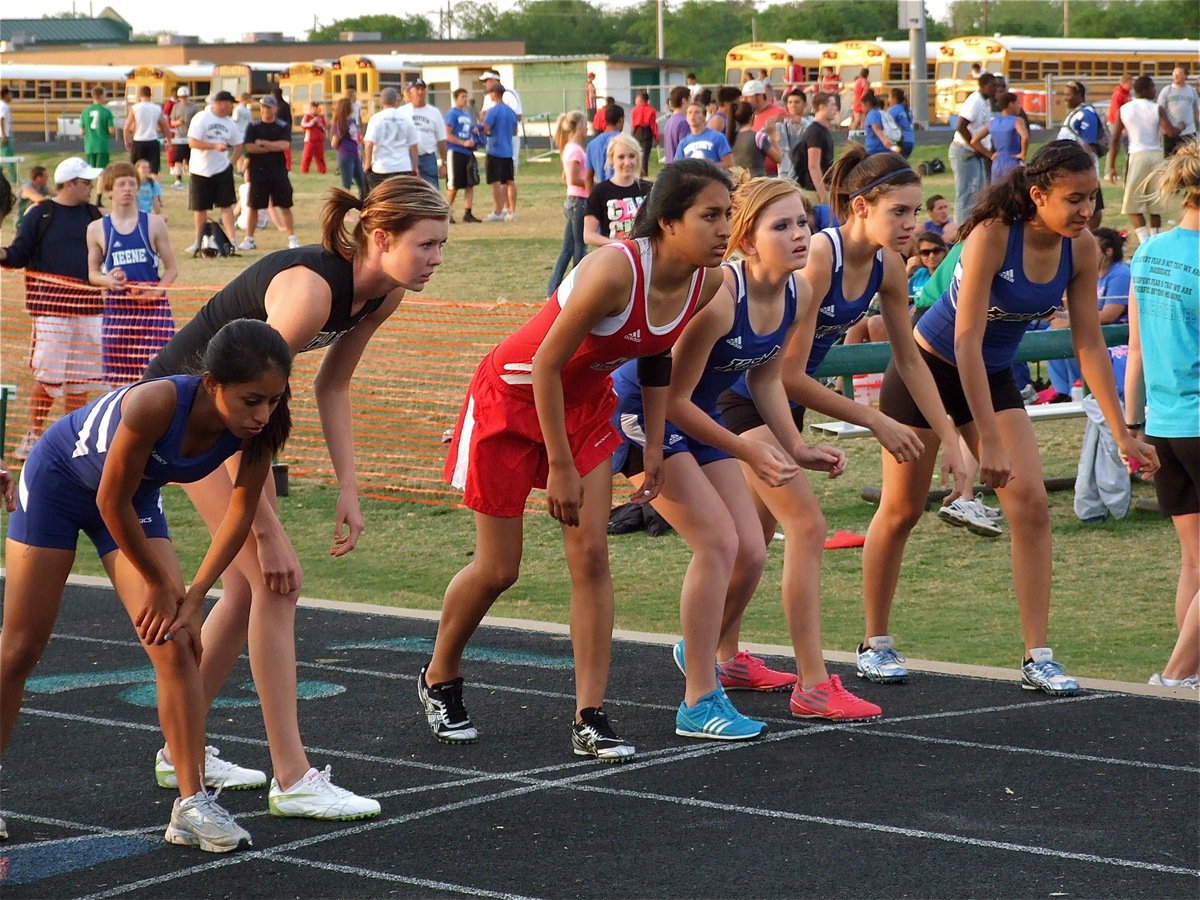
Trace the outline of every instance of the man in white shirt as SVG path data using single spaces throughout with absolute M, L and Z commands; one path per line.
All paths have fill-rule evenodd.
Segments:
M 138 89 L 138 101 L 128 111 L 123 132 L 124 147 L 130 152 L 130 162 L 136 165 L 138 160 L 145 159 L 149 162 L 152 173 L 156 175 L 160 172 L 161 151 L 160 138 L 169 134 L 169 124 L 160 105 L 152 102 L 150 86 L 144 85 Z
M 391 176 L 402 174 L 415 174 L 418 169 L 418 132 L 411 117 L 401 111 L 398 107 L 399 96 L 396 88 L 386 87 L 380 93 L 381 109 L 372 115 L 368 121 L 364 137 L 364 164 L 367 192 Z
M 444 116 L 437 107 L 427 102 L 428 88 L 422 78 L 416 78 L 409 82 L 408 89 L 410 102 L 399 109 L 411 117 L 418 134 L 418 175 L 436 189 L 440 189 L 439 174 L 445 174 L 447 149 Z
M 954 221 L 962 223 L 970 212 L 978 195 L 987 183 L 986 159 L 971 148 L 970 141 L 990 121 L 992 114 L 991 102 L 997 88 L 996 76 L 983 71 L 978 77 L 978 90 L 965 99 L 958 110 L 958 118 L 953 139 L 948 150 L 948 154 L 955 181 L 955 210 Z
M 516 115 L 518 122 L 518 131 L 513 140 L 513 167 L 515 173 L 519 167 L 521 132 L 520 124 L 523 120 L 523 114 L 522 103 L 518 94 L 510 88 L 503 87 L 503 101 Z M 481 117 L 494 103 L 491 93 L 492 86 L 502 84 L 499 74 L 490 70 L 484 72 L 478 79 L 484 83 L 486 93 L 481 109 Z
M 1200 99 L 1195 88 L 1187 83 L 1187 71 L 1182 67 L 1175 67 L 1172 73 L 1172 82 L 1164 87 L 1157 96 L 1157 104 L 1164 109 L 1170 122 L 1179 132 L 1176 137 L 1164 136 L 1164 156 L 1172 156 L 1181 142 L 1195 137 L 1200 121 Z
M 243 134 L 231 116 L 235 98 L 230 92 L 222 90 L 213 95 L 210 106 L 193 117 L 188 130 L 188 140 L 191 151 L 188 208 L 194 212 L 195 242 L 183 252 L 194 253 L 198 250 L 208 211 L 215 207 L 220 209 L 225 235 L 232 239 L 235 233 L 234 208 L 236 196 L 233 180 L 233 165 L 241 154 Z

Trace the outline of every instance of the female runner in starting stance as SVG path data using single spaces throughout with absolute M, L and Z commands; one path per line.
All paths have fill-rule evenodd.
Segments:
M 957 483 L 951 499 L 967 484 L 967 474 L 935 386 L 910 334 L 906 277 L 901 251 L 912 245 L 916 231 L 916 214 L 921 202 L 920 179 L 900 154 L 891 153 L 867 154 L 861 145 L 850 145 L 831 169 L 831 195 L 841 226 L 824 229 L 817 235 L 802 275 L 813 300 L 800 311 L 800 322 L 784 353 L 782 377 L 798 430 L 808 408 L 871 429 L 886 451 L 901 464 L 918 458 L 923 445 L 911 429 L 873 407 L 858 403 L 820 384 L 814 375 L 832 346 L 853 325 L 865 317 L 876 292 L 891 341 L 895 366 L 922 409 L 954 448 L 948 463 Z M 820 574 L 826 527 L 815 495 L 806 479 L 797 479 L 781 490 L 768 490 L 756 479 L 751 479 L 765 542 L 771 542 L 777 522 L 783 523 L 785 552 L 782 588 L 785 609 L 804 610 L 807 615 L 803 628 L 792 625 L 800 683 L 793 693 L 792 712 L 825 710 L 832 718 L 843 704 L 823 684 L 826 676 L 819 640 Z M 718 657 L 722 683 L 727 689 L 778 690 L 791 688 L 797 677 L 767 668 L 760 659 L 738 650 L 743 606 L 726 609 Z M 743 380 L 722 395 L 718 408 L 729 429 L 750 438 L 771 439 Z M 885 663 L 891 652 L 885 638 L 877 638 L 860 649 L 860 674 L 866 658 L 871 666 Z
M 204 788 L 206 703 L 201 682 L 201 614 L 206 593 L 245 543 L 274 454 L 281 448 L 291 427 L 287 396 L 292 354 L 282 336 L 263 323 L 240 319 L 223 327 L 208 344 L 203 361 L 204 374 L 168 376 L 110 392 L 55 423 L 35 445 L 21 473 L 18 504 L 9 524 L 4 628 L 0 640 L 0 744 L 7 746 L 21 705 L 25 682 L 48 644 L 82 529 L 90 537 L 155 669 L 160 725 L 176 754 L 178 790 L 165 840 L 219 853 L 249 846 L 250 837 Z M 160 498 L 161 485 L 200 480 L 240 451 L 226 508 L 205 558 L 187 589 L 169 536 Z
M 342 190 L 332 189 L 323 209 L 322 244 L 270 253 L 241 273 L 207 303 L 150 364 L 149 377 L 185 371 L 224 322 L 243 317 L 264 320 L 282 334 L 294 353 L 328 347 L 314 384 L 318 412 L 339 488 L 330 554 L 340 558 L 354 548 L 365 526 L 359 505 L 351 419 L 350 382 L 370 338 L 398 306 L 407 290 L 421 291 L 440 262 L 448 230 L 449 209 L 439 192 L 417 177 L 399 175 L 378 185 L 363 201 Z M 204 622 L 206 652 L 201 669 L 206 699 L 211 705 L 248 640 L 251 670 L 262 709 L 274 774 L 269 795 L 269 810 L 276 815 L 348 820 L 379 814 L 379 803 L 333 785 L 328 771 L 311 768 L 300 736 L 296 688 L 295 611 L 303 576 L 298 558 L 273 508 L 273 483 L 269 479 L 248 543 L 223 577 L 224 593 Z M 230 472 L 220 469 L 187 491 L 211 531 L 221 519 L 232 487 Z M 208 774 L 228 789 L 258 787 L 267 779 L 263 772 L 234 765 L 215 755 L 209 753 Z M 175 773 L 168 747 L 156 761 L 156 778 L 162 787 L 174 787 Z M 357 221 L 348 234 L 345 218 L 357 210 Z
M 727 175 L 707 161 L 689 160 L 665 166 L 640 212 L 632 237 L 591 254 L 572 270 L 542 311 L 485 357 L 471 383 L 446 464 L 446 479 L 464 490 L 464 503 L 476 512 L 475 557 L 448 585 L 432 660 L 418 675 L 418 693 L 434 736 L 445 742 L 471 742 L 477 737 L 462 700 L 461 659 L 469 639 L 497 597 L 517 580 L 522 551 L 524 507 L 533 486 L 546 487 L 550 515 L 561 523 L 572 585 L 570 619 L 575 661 L 577 703 L 571 737 L 574 753 L 612 763 L 633 757 L 634 746 L 616 735 L 602 707 L 609 671 L 614 605 L 606 532 L 612 488 L 610 457 L 622 442 L 611 421 L 615 403 L 610 372 L 628 359 L 641 357 L 643 382 L 647 387 L 647 476 L 637 501 L 651 501 L 663 486 L 662 440 L 671 349 L 687 321 L 713 297 L 721 283 L 719 265 L 729 236 L 730 184 Z
M 797 497 L 811 493 L 800 467 L 841 475 L 846 456 L 832 447 L 807 447 L 794 421 L 780 377 L 782 353 L 800 315 L 806 315 L 813 297 L 806 283 L 795 276 L 808 257 L 810 234 L 806 204 L 795 182 L 756 177 L 735 191 L 729 253 L 741 257 L 724 265 L 724 289 L 688 326 L 676 347 L 669 396 L 665 488 L 653 503 L 695 551 L 682 587 L 681 616 L 684 640 L 674 647 L 674 659 L 687 679 L 685 698 L 676 715 L 677 735 L 720 740 L 748 740 L 765 732 L 765 724 L 738 714 L 719 683 L 751 659 L 745 653 L 712 665 L 726 619 L 740 617 L 762 577 L 767 547 L 748 483 L 787 519 L 802 506 Z M 819 596 L 784 592 L 785 612 L 806 686 L 794 692 L 790 708 L 796 716 L 856 719 L 879 716 L 880 708 L 854 697 L 826 672 L 821 651 Z M 622 428 L 632 447 L 625 473 L 639 481 L 637 459 L 642 445 L 641 396 L 635 372 L 627 365 L 616 373 Z M 763 426 L 752 435 L 735 433 L 723 427 L 717 412 L 718 396 L 743 374 Z
M 979 463 L 981 483 L 995 489 L 1012 531 L 1012 569 L 1023 634 L 1022 687 L 1055 695 L 1076 693 L 1079 685 L 1054 658 L 1047 641 L 1052 562 L 1050 516 L 1037 441 L 1010 369 L 1028 322 L 1052 315 L 1066 293 L 1075 355 L 1123 454 L 1153 471 L 1159 467 L 1155 449 L 1127 431 L 1095 305 L 1099 250 L 1087 227 L 1099 186 L 1093 158 L 1076 142 L 1058 140 L 1043 146 L 1028 164 L 987 189 L 959 233 L 966 242 L 949 289 L 916 324 L 915 338 L 936 382 L 944 405 Z M 882 499 L 868 531 L 863 561 L 864 599 L 867 643 L 886 633 L 907 537 L 923 512 L 941 435 L 931 434 L 928 413 L 917 408 L 909 391 L 889 366 L 881 388 L 880 410 L 917 431 L 924 448 L 916 463 L 901 463 L 884 453 Z M 902 681 L 906 670 L 866 664 L 860 652 L 860 672 L 873 681 Z

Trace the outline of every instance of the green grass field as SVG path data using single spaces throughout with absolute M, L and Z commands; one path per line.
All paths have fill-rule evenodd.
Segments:
M 1164 662 L 1174 641 L 1173 596 L 1180 551 L 1169 521 L 1155 513 L 1135 511 L 1124 521 L 1085 526 L 1073 515 L 1070 492 L 1051 494 L 1055 571 L 1050 643 L 1075 674 L 1143 681 Z M 328 557 L 335 492 L 326 485 L 293 480 L 291 496 L 281 501 L 281 515 L 305 565 L 305 596 L 438 610 L 447 580 L 470 558 L 474 541 L 470 515 L 465 510 L 365 500 L 368 529 L 355 552 L 343 560 Z M 891 629 L 908 656 L 956 662 L 1017 666 L 1022 647 L 1011 581 L 1008 538 L 983 539 L 941 523 L 930 513 L 913 533 L 907 551 Z M 562 227 L 560 170 L 556 158 L 547 162 L 524 162 L 517 177 L 520 190 L 517 222 L 452 226 L 444 263 L 425 292 L 431 298 L 476 301 L 539 301 L 560 243 Z M 618 627 L 651 632 L 678 633 L 678 590 L 690 553 L 676 535 L 652 539 L 640 534 L 611 540 Z M 522 580 L 493 607 L 497 615 L 566 623 L 568 588 L 557 525 L 541 514 L 527 516 Z M 838 481 L 812 477 L 830 529 L 864 533 L 874 508 L 859 498 L 860 487 L 879 482 L 879 448 L 872 440 L 845 441 L 851 465 Z M 849 651 L 862 636 L 860 550 L 828 551 L 823 564 L 826 647 Z M 746 619 L 743 639 L 782 644 L 788 640 L 778 597 L 782 546 L 773 546 L 763 583 Z M 284 235 L 270 229 L 259 232 L 259 252 L 227 260 L 180 259 L 181 284 L 221 285 L 264 252 L 287 246 Z M 1082 419 L 1038 424 L 1047 475 L 1074 475 L 1083 426 Z M 178 488 L 165 492 L 174 535 L 186 571 L 194 571 L 207 544 L 207 534 Z M 317 240 L 320 197 L 337 177 L 294 173 L 297 231 L 302 241 Z M 192 240 L 186 193 L 164 189 L 172 241 L 178 252 Z M 954 195 L 949 171 L 925 181 L 925 194 Z M 85 539 L 76 567 L 80 573 L 103 574 Z M 918 148 L 913 163 L 946 153 L 942 146 Z M 1120 187 L 1105 186 L 1108 210 L 1119 209 Z M 490 197 L 480 191 L 474 209 L 481 215 L 489 209 Z M 53 167 L 63 154 L 26 158 Z M 1134 497 L 1153 497 L 1151 486 L 1137 483 Z M 614 487 L 618 500 L 627 490 L 619 481 Z

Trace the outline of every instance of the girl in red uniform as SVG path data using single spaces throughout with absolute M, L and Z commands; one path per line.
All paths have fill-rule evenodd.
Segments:
M 477 737 L 462 700 L 461 658 L 471 636 L 498 596 L 517 580 L 522 550 L 524 508 L 531 488 L 545 487 L 550 515 L 562 523 L 566 558 L 572 581 L 570 621 L 575 660 L 577 705 L 572 732 L 573 752 L 612 763 L 632 758 L 635 747 L 615 734 L 602 708 L 609 669 L 614 602 L 606 532 L 611 496 L 611 456 L 623 440 L 610 422 L 616 405 L 609 373 L 628 359 L 640 357 L 647 418 L 646 476 L 636 502 L 645 503 L 657 496 L 662 484 L 666 394 L 670 371 L 669 350 L 692 315 L 712 298 L 722 282 L 719 267 L 729 235 L 730 181 L 720 169 L 701 159 L 665 166 L 640 213 L 631 241 L 616 243 L 590 255 L 571 271 L 542 311 L 492 351 L 480 365 L 469 388 L 445 468 L 446 479 L 464 490 L 464 503 L 476 513 L 476 541 L 473 561 L 453 578 L 447 589 L 433 656 L 418 678 L 418 692 L 435 738 L 448 743 L 473 742 Z

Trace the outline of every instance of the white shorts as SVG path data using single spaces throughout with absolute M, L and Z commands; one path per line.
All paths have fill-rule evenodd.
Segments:
M 46 387 L 51 395 L 87 393 L 91 391 L 109 389 L 103 377 L 102 350 L 102 315 L 65 317 L 53 316 L 34 316 L 30 364 L 34 379 Z

